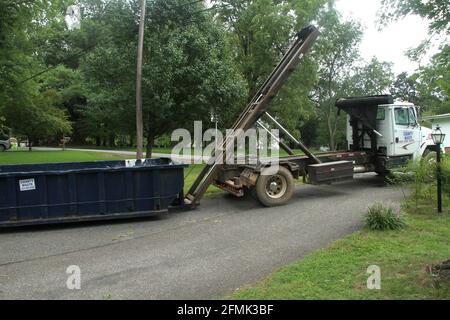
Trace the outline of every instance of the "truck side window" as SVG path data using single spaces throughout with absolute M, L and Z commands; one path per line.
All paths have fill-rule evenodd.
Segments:
M 410 124 L 409 119 L 409 112 L 407 108 L 396 108 L 395 111 L 395 121 L 397 125 L 402 125 L 407 126 Z
M 383 107 L 379 108 L 378 107 L 378 111 L 376 120 L 385 120 L 385 108 L 381 108 Z

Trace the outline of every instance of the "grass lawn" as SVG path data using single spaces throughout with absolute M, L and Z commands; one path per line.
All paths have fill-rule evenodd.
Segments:
M 66 150 L 66 151 L 11 151 L 0 153 L 0 165 L 11 164 L 27 164 L 44 163 L 67 162 L 81 162 L 85 161 L 108 160 L 116 160 L 127 159 L 131 157 L 122 155 L 103 153 L 99 153 L 83 151 L 70 151 Z
M 312 253 L 299 262 L 292 264 L 277 271 L 264 280 L 252 287 L 242 289 L 233 294 L 230 298 L 237 299 L 390 299 L 450 299 L 450 278 L 436 286 L 426 269 L 428 265 L 440 263 L 450 259 L 450 211 L 446 214 L 440 216 L 429 212 L 436 212 L 433 208 L 422 207 L 419 212 L 408 214 L 408 228 L 401 231 L 377 232 L 365 230 L 356 233 L 334 243 L 328 248 Z M 366 285 L 368 277 L 367 268 L 372 265 L 378 265 L 381 269 L 381 290 L 369 290 Z
M 102 146 L 98 147 L 89 145 L 68 145 L 67 148 L 70 149 L 84 149 L 105 150 L 126 151 L 130 151 L 135 152 L 137 148 L 123 147 L 106 147 Z M 168 147 L 169 148 L 155 148 L 151 151 L 154 153 L 167 154 L 171 154 L 172 152 L 172 148 Z M 282 157 L 288 156 L 287 152 L 281 149 L 279 151 L 279 155 Z M 303 151 L 299 149 L 295 149 L 293 150 L 296 155 L 304 155 Z M 194 152 L 194 149 L 192 149 L 190 154 L 197 155 L 202 155 L 202 152 L 198 153 L 199 152 Z M 316 149 L 312 149 L 310 150 L 314 153 L 320 153 L 320 151 Z M 145 149 L 144 152 L 145 154 Z
M 103 150 L 125 151 L 136 152 L 136 148 L 134 147 L 108 147 L 102 146 L 82 145 L 70 145 L 70 144 L 66 147 L 69 149 L 82 149 Z M 152 152 L 154 153 L 171 154 L 172 150 L 171 148 L 153 148 Z M 144 153 L 146 151 L 144 146 Z
M 185 174 L 184 172 L 185 177 L 185 181 L 184 192 L 187 193 L 190 188 L 190 187 L 194 182 L 197 177 L 200 173 L 204 166 L 205 165 L 192 165 L 185 169 Z M 221 192 L 223 192 L 222 190 L 214 186 L 210 186 L 207 191 L 206 195 L 213 194 Z

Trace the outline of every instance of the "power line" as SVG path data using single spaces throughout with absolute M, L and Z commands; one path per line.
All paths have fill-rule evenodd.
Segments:
M 84 49 L 83 49 L 76 53 L 68 57 L 62 61 L 41 71 L 26 79 L 20 82 L 20 84 L 21 84 L 28 81 L 33 79 L 47 72 L 56 68 L 65 62 L 77 57 L 77 56 L 81 56 L 86 53 L 97 47 L 98 43 L 96 43 L 92 45 Z M 114 40 L 114 38 L 109 39 L 111 40 L 106 41 L 103 43 L 104 45 L 108 44 Z

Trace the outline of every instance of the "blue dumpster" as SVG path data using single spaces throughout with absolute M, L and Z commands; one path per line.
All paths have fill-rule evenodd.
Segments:
M 174 164 L 170 159 L 148 159 L 141 162 L 127 161 L 101 161 L 77 163 L 36 164 L 32 165 L 8 165 L 0 166 L 0 227 L 26 225 L 135 217 L 139 217 L 167 211 L 170 207 L 183 206 L 183 191 L 184 181 L 183 172 L 185 165 Z

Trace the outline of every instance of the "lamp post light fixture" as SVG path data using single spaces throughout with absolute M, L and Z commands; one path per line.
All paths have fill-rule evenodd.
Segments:
M 438 208 L 438 212 L 442 214 L 442 186 L 441 165 L 441 145 L 443 144 L 446 135 L 442 132 L 439 125 L 437 125 L 435 130 L 433 131 L 432 136 L 433 141 L 437 147 L 437 192 Z

